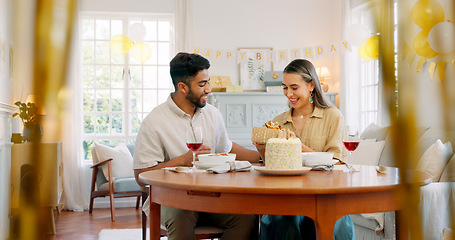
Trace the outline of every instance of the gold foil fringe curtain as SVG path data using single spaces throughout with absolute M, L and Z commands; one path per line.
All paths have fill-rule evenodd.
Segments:
M 23 1 L 14 1 L 15 8 L 27 8 L 34 5 L 35 9 L 34 29 L 35 33 L 32 40 L 34 45 L 33 62 L 33 91 L 40 99 L 47 112 L 46 123 L 40 122 L 39 125 L 53 126 L 44 130 L 49 138 L 55 141 L 61 141 L 61 136 L 62 120 L 65 103 L 65 85 L 70 53 L 74 19 L 77 0 L 37 0 L 36 2 L 27 4 Z M 41 186 L 42 189 L 38 189 L 31 186 L 23 186 L 29 192 L 20 195 L 20 206 L 11 227 L 11 239 L 49 239 L 52 216 L 53 212 L 51 206 L 43 206 L 40 202 L 40 194 L 49 194 L 50 186 Z M 42 166 L 44 161 L 39 156 L 45 156 L 39 146 L 40 139 L 32 142 L 33 155 L 29 161 L 34 169 L 46 169 L 46 166 Z M 28 24 L 20 19 L 14 19 L 24 25 Z M 37 176 L 43 176 L 47 173 L 42 173 L 38 171 Z
M 414 1 L 406 0 L 401 1 L 387 0 L 385 1 L 377 1 L 380 7 L 380 12 L 376 17 L 376 23 L 379 27 L 380 35 L 379 49 L 380 53 L 379 61 L 380 75 L 383 82 L 383 98 L 389 110 L 391 125 L 391 136 L 393 148 L 393 155 L 396 163 L 400 169 L 400 190 L 397 196 L 397 202 L 402 210 L 397 212 L 397 239 L 412 239 L 418 240 L 423 239 L 423 230 L 420 204 L 420 186 L 412 183 L 417 176 L 406 169 L 415 169 L 419 159 L 417 145 L 419 121 L 417 111 L 426 111 L 417 106 L 417 90 L 418 86 L 415 73 L 408 71 L 403 71 L 403 67 L 410 68 L 417 55 L 404 41 L 410 37 L 411 28 L 413 23 L 410 16 L 404 13 L 416 3 Z M 447 77 L 447 62 L 438 62 L 419 57 L 416 67 L 416 73 L 420 72 L 427 66 L 430 79 L 434 79 L 436 71 L 441 82 L 439 94 L 441 102 L 443 126 L 448 138 L 454 139 L 449 133 L 455 131 L 455 94 L 451 93 L 455 88 L 453 79 Z M 394 23 L 394 3 L 397 7 L 398 31 L 398 54 L 401 54 L 397 70 L 395 66 Z M 455 206 L 451 206 L 451 225 L 453 230 L 455 225 L 454 216 Z M 453 13 L 455 9 L 444 9 Z M 454 201 L 446 199 L 443 201 Z M 454 59 L 450 63 L 454 64 Z

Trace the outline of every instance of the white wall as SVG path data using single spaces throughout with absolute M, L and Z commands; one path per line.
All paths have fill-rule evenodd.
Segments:
M 80 11 L 88 11 L 111 12 L 144 12 L 167 13 L 172 13 L 174 10 L 174 0 L 126 0 L 128 1 L 120 0 L 80 0 Z
M 192 43 L 193 47 L 232 50 L 236 50 L 240 47 L 272 47 L 276 50 L 299 48 L 321 44 L 327 44 L 341 40 L 341 1 L 323 0 L 318 1 L 306 0 L 289 0 L 277 1 L 251 0 L 247 1 L 241 0 L 220 1 L 206 0 L 193 1 L 193 34 Z M 328 81 L 331 86 L 331 91 L 338 91 L 339 61 L 339 56 L 319 58 L 311 61 L 317 66 L 322 65 L 328 66 L 333 78 Z M 225 62 L 221 64 L 213 63 L 209 73 L 213 75 L 229 75 L 234 84 L 238 84 L 238 67 L 235 61 Z M 282 71 L 288 63 L 283 62 L 274 66 L 275 71 Z
M 10 66 L 10 47 L 12 43 L 12 29 L 11 25 L 12 21 L 11 10 L 11 2 L 8 0 L 0 0 L 0 102 L 12 104 L 11 95 L 11 89 Z
M 240 47 L 272 47 L 276 50 L 299 48 L 341 41 L 341 1 L 325 0 L 316 1 L 308 0 L 285 0 L 279 1 L 265 0 L 232 0 L 228 1 L 212 0 L 198 0 L 192 2 L 193 19 L 192 26 L 191 50 L 195 47 L 236 50 Z M 81 11 L 147 12 L 172 13 L 174 9 L 174 1 L 162 0 L 155 0 L 151 1 L 139 0 L 122 1 L 118 0 L 111 1 L 105 0 L 81 0 Z M 330 91 L 339 91 L 339 56 L 332 56 L 312 60 L 316 66 L 327 65 L 332 75 L 332 79 L 327 80 L 331 87 Z M 212 62 L 212 66 L 209 71 L 211 75 L 230 75 L 233 84 L 238 84 L 239 69 L 235 61 L 227 62 Z M 281 71 L 288 63 L 284 62 L 274 66 L 274 70 Z

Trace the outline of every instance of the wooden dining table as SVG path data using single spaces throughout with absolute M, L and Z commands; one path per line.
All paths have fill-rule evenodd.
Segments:
M 248 172 L 233 172 L 218 174 L 203 172 L 196 172 L 178 173 L 163 169 L 144 172 L 139 175 L 140 181 L 150 186 L 150 239 L 160 239 L 160 205 L 182 209 L 204 212 L 235 214 L 242 214 L 297 215 L 303 215 L 311 218 L 315 221 L 317 239 L 333 239 L 333 233 L 335 222 L 340 218 L 349 214 L 395 211 L 401 208 L 396 200 L 396 193 L 399 189 L 400 178 L 398 169 L 388 167 L 385 173 L 377 172 L 375 166 L 356 166 L 357 172 L 345 172 L 340 170 L 326 171 L 310 171 L 298 176 L 283 176 L 265 175 L 255 170 Z M 431 182 L 431 176 L 423 172 L 417 172 L 418 177 L 413 180 L 422 186 Z

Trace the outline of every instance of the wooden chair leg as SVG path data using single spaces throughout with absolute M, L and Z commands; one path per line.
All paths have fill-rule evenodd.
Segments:
M 146 240 L 146 236 L 147 222 L 147 217 L 144 211 L 141 210 L 142 214 L 142 239 L 145 240 Z M 144 204 L 148 195 L 148 194 L 143 192 L 142 195 L 142 205 Z
M 91 214 L 93 210 L 94 199 L 91 195 L 89 209 L 89 213 Z
M 137 198 L 136 205 L 136 209 L 139 209 L 139 206 L 141 197 L 139 195 Z
M 56 233 L 55 219 L 53 209 L 53 207 L 51 207 L 50 210 L 50 221 L 52 234 L 55 235 Z
M 115 222 L 115 210 L 114 197 L 113 193 L 110 193 L 110 202 L 111 214 L 111 218 L 112 222 Z

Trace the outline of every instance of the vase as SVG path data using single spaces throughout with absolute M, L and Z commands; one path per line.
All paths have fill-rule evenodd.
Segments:
M 36 141 L 41 139 L 43 132 L 42 133 L 42 128 L 40 125 L 36 125 L 32 127 L 28 127 L 24 126 L 23 130 L 23 134 L 22 139 L 27 142 Z

